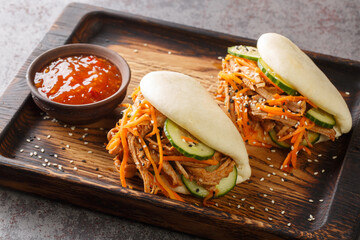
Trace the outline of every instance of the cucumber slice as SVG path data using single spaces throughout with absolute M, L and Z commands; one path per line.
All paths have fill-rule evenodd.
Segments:
M 218 191 L 216 195 L 214 196 L 215 198 L 220 197 L 224 195 L 234 188 L 236 184 L 237 176 L 237 170 L 235 165 L 234 168 L 232 172 L 228 175 L 228 177 L 222 179 L 216 187 Z M 182 174 L 181 178 L 184 184 L 191 194 L 197 197 L 201 198 L 205 198 L 209 193 L 206 189 L 201 186 L 198 185 L 195 181 L 191 181 L 183 176 Z
M 320 138 L 320 134 L 318 133 L 313 132 L 311 131 L 307 131 L 308 133 L 308 137 L 309 141 L 311 144 L 315 144 Z M 305 146 L 309 146 L 308 145 L 305 139 L 304 139 L 301 144 Z
M 312 121 L 317 125 L 321 127 L 328 128 L 333 128 L 336 122 L 333 116 L 330 114 L 320 109 L 313 108 L 309 110 L 308 110 L 305 115 L 308 119 Z
M 278 137 L 276 131 L 273 129 L 268 132 L 268 133 L 272 141 L 279 146 L 283 148 L 290 149 L 291 147 L 292 146 L 288 143 L 284 141 L 278 141 Z
M 251 60 L 256 61 L 260 58 L 257 48 L 249 46 L 240 45 L 236 46 L 228 47 L 228 53 L 234 56 L 244 58 Z
M 258 61 L 258 65 L 262 72 L 275 84 L 286 93 L 290 95 L 299 95 L 299 94 L 294 88 L 294 87 L 287 83 L 278 75 L 260 58 Z
M 211 148 L 200 142 L 196 143 L 189 143 L 185 141 L 181 138 L 183 136 L 195 139 L 192 135 L 169 119 L 167 119 L 164 124 L 164 131 L 172 146 L 176 148 L 179 152 L 183 154 L 184 156 L 194 158 L 198 160 L 205 160 L 210 158 L 215 154 L 215 150 Z
M 274 129 L 273 129 L 268 132 L 271 139 L 271 140 L 279 146 L 283 148 L 290 149 L 291 147 L 292 146 L 288 143 L 284 141 L 279 141 L 277 140 L 278 138 L 276 133 Z M 320 134 L 310 131 L 308 131 L 308 137 L 311 144 L 315 144 L 320 138 Z M 308 145 L 305 139 L 304 138 L 300 145 L 308 146 Z

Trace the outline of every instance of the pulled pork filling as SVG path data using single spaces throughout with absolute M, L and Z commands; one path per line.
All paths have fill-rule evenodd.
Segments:
M 303 150 L 310 154 L 312 154 L 308 147 L 313 147 L 308 137 L 309 130 L 323 135 L 334 141 L 336 133 L 334 129 L 329 129 L 317 126 L 303 115 L 310 107 L 317 107 L 304 96 L 291 96 L 285 93 L 268 78 L 260 69 L 255 61 L 237 57 L 228 54 L 222 63 L 222 71 L 218 72 L 219 83 L 216 95 L 216 99 L 220 101 L 228 115 L 234 123 L 243 137 L 244 141 L 251 145 L 269 148 L 276 145 L 269 136 L 268 132 L 274 129 L 278 141 L 283 141 L 292 146 L 291 149 L 280 169 L 289 169 L 291 166 L 296 168 L 296 162 L 298 151 Z M 308 144 L 300 144 L 304 141 Z
M 152 106 L 143 96 L 138 87 L 132 95 L 133 104 L 122 104 L 126 108 L 123 113 L 123 117 L 119 121 L 114 128 L 109 131 L 107 137 L 109 142 L 106 148 L 110 154 L 115 155 L 114 162 L 116 168 L 120 174 L 121 183 L 123 187 L 127 187 L 126 178 L 131 178 L 138 175 L 143 181 L 144 187 L 144 192 L 155 194 L 162 192 L 165 196 L 182 201 L 182 198 L 172 189 L 183 185 L 180 175 L 184 175 L 188 179 L 196 181 L 196 183 L 209 191 L 209 197 L 213 196 L 216 192 L 216 186 L 222 178 L 226 177 L 232 172 L 235 162 L 228 157 L 216 151 L 212 158 L 207 160 L 198 160 L 184 156 L 173 147 L 166 136 L 163 130 L 164 124 L 166 117 Z M 217 165 L 218 167 L 212 171 L 207 171 L 206 166 Z

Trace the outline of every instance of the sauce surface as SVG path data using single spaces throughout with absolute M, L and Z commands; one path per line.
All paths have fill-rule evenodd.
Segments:
M 80 55 L 78 56 L 72 56 L 58 59 L 52 62 L 35 75 L 34 82 L 40 94 L 55 102 L 75 105 L 93 103 L 107 98 L 115 93 L 120 88 L 122 80 L 121 73 L 113 64 L 106 60 L 92 55 L 88 56 Z

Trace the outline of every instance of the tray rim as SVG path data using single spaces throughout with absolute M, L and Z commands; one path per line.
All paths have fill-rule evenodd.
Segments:
M 133 21 L 145 21 L 152 24 L 164 26 L 182 31 L 192 32 L 198 35 L 204 35 L 226 40 L 233 40 L 237 39 L 243 41 L 247 41 L 252 44 L 257 41 L 250 39 L 214 31 L 202 29 L 152 18 L 145 17 L 133 14 L 92 6 L 87 4 L 71 3 L 65 8 L 63 12 L 54 24 L 55 26 L 69 9 L 74 7 L 79 8 L 84 8 L 84 10 L 78 13 L 79 22 L 68 29 L 70 33 L 66 39 L 62 39 L 61 46 L 71 39 L 72 35 L 86 18 L 95 14 L 104 14 L 112 17 L 123 18 Z M 229 213 L 214 209 L 207 209 L 210 217 L 219 214 L 223 216 L 227 214 L 229 222 L 235 226 L 250 227 L 254 230 L 263 231 L 282 237 L 289 238 L 287 237 L 295 238 L 307 236 L 316 236 L 318 231 L 323 231 L 329 223 L 329 217 L 328 215 L 323 224 L 313 231 L 302 231 L 294 229 L 287 234 L 271 227 L 268 223 Z M 329 216 L 334 203 L 337 200 L 338 188 L 343 179 L 342 176 L 347 172 L 344 166 L 352 160 L 351 156 L 358 156 L 360 155 L 352 150 L 357 146 L 355 142 L 359 142 L 360 129 L 359 122 L 359 111 L 354 113 L 355 117 L 352 131 L 350 132 L 351 136 L 338 177 L 334 191 L 333 199 L 329 210 Z M 329 62 L 335 62 L 360 69 L 360 62 L 353 60 L 326 55 L 308 51 L 304 51 L 317 60 Z M 10 167 L 16 170 L 33 172 L 35 174 L 42 174 L 44 171 L 38 171 L 33 168 L 24 168 L 23 164 L 14 162 L 15 159 L 11 159 L 0 155 L 0 167 L 5 166 Z M 189 210 L 189 205 L 194 209 L 200 210 L 204 210 L 205 208 L 188 204 L 184 204 L 168 199 L 170 210 L 180 206 L 182 210 Z M 157 203 L 161 203 L 160 199 L 164 202 L 164 197 L 152 196 L 150 201 L 146 193 L 136 193 L 140 196 L 139 200 L 148 201 L 152 204 Z M 29 62 L 36 53 L 36 51 L 42 51 L 41 46 L 42 42 L 46 42 L 46 36 L 55 31 L 51 28 L 29 57 Z M 0 126 L 0 140 L 6 134 L 7 128 L 11 126 L 12 119 L 10 119 L 5 126 Z M 16 118 L 16 115 L 20 113 L 23 106 L 28 100 L 29 94 L 16 109 L 12 118 Z M 129 196 L 134 196 L 134 190 L 128 189 L 123 189 L 119 192 Z M 353 237 L 359 233 L 360 222 L 357 227 L 353 225 Z M 4 99 L 11 85 L 4 92 L 4 94 L 0 97 L 0 101 Z M 18 75 L 21 79 L 23 75 L 20 70 Z M 22 69 L 27 67 L 28 63 L 25 63 Z M 236 218 L 240 223 L 233 223 Z M 63 181 L 70 181 L 70 179 L 64 178 Z M 47 177 L 54 177 L 57 173 L 53 176 L 47 175 Z M 10 82 L 13 83 L 17 77 Z M 268 227 L 258 227 L 268 225 Z

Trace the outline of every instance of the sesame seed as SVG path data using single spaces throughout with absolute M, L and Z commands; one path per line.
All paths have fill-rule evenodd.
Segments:
M 18 151 L 22 153 L 24 150 L 25 149 L 21 149 Z
M 49 161 L 49 160 L 45 158 L 44 161 L 44 162 L 48 163 Z
M 47 166 L 50 166 L 52 164 L 49 162 L 48 161 Z
M 39 146 L 37 145 L 33 146 L 37 149 L 39 149 Z
M 318 172 L 314 172 L 314 175 L 318 175 Z
M 73 133 L 69 132 L 68 134 L 69 136 L 73 136 Z
M 269 190 L 272 191 L 273 191 L 273 188 L 270 187 Z
M 54 157 L 57 158 L 59 156 L 56 154 L 54 154 Z
M 275 200 L 271 200 L 271 203 L 274 204 L 275 202 Z
M 218 59 L 221 60 L 222 58 L 222 56 L 218 56 Z
M 215 206 L 218 206 L 218 203 L 215 203 Z
M 321 157 L 322 155 L 323 154 L 318 154 L 318 157 Z
M 98 177 L 98 178 L 102 178 L 103 176 L 99 174 Z
M 50 137 L 51 139 L 51 135 L 47 135 L 48 140 Z
M 323 202 L 324 200 L 323 199 L 319 199 L 319 202 Z
M 273 219 L 270 217 L 268 217 L 268 220 L 272 221 Z
M 75 126 L 71 126 L 70 130 L 71 128 L 71 130 L 75 130 L 76 127 Z
M 85 141 L 84 144 L 87 145 L 89 143 Z
M 271 165 L 268 166 L 272 168 L 275 166 L 271 164 Z
M 336 159 L 337 157 L 338 156 L 333 156 L 332 159 Z
M 72 168 L 76 171 L 79 169 L 76 167 Z
M 66 147 L 69 148 L 71 147 L 67 144 Z
M 315 202 L 311 199 L 309 199 L 309 202 L 312 202 L 310 203 Z
M 271 152 L 276 152 L 276 150 L 275 149 L 271 149 Z
M 281 178 L 281 181 L 284 182 L 285 182 L 284 178 Z
M 168 54 L 171 55 L 173 53 L 170 51 L 168 51 Z
M 269 211 L 268 208 L 263 209 L 267 212 Z
M 260 181 L 264 181 L 264 180 L 263 176 L 260 180 Z
M 47 166 L 46 163 L 43 163 L 42 166 L 46 167 Z
M 36 139 L 39 141 L 42 139 L 38 137 Z
M 270 177 L 271 176 L 270 172 L 268 175 L 267 173 L 267 177 Z
M 34 156 L 37 156 L 37 152 L 35 150 L 33 153 Z
M 350 95 L 350 92 L 345 92 L 346 95 Z
M 320 162 L 316 159 L 314 159 L 314 162 Z
M 88 151 L 89 154 L 94 153 L 92 151 Z
M 70 160 L 70 164 L 73 164 L 75 162 L 72 160 Z
M 40 150 L 43 154 L 45 152 L 44 148 L 43 148 Z
M 269 157 L 266 159 L 270 161 L 272 159 Z
M 62 165 L 58 165 L 58 169 L 61 170 L 62 170 Z
M 39 155 L 38 158 L 41 159 L 42 159 L 42 156 Z
M 248 207 L 253 210 L 256 208 L 253 206 Z
M 308 162 L 312 162 L 312 160 L 310 159 L 307 160 Z
M 134 53 L 138 53 L 138 50 L 136 49 L 133 50 Z
M 245 198 L 242 198 L 241 201 L 245 201 Z
M 240 205 L 237 205 L 238 210 L 240 207 Z
M 325 171 L 325 169 L 322 169 L 321 172 L 324 173 Z
M 26 140 L 29 144 L 31 141 L 30 139 L 26 139 Z
M 265 197 L 269 196 L 267 194 L 263 194 L 264 198 Z
M 291 223 L 289 223 L 286 225 L 290 227 L 291 225 Z
M 85 132 L 86 131 L 90 130 L 88 128 L 84 128 Z
M 285 177 L 286 175 L 287 177 L 287 173 L 283 173 Z
M 282 212 L 281 210 L 281 214 L 284 215 L 285 213 L 284 209 Z
M 56 167 L 57 165 L 57 163 L 53 163 L 53 166 Z
M 146 43 L 144 43 L 143 46 L 148 46 L 148 44 Z

